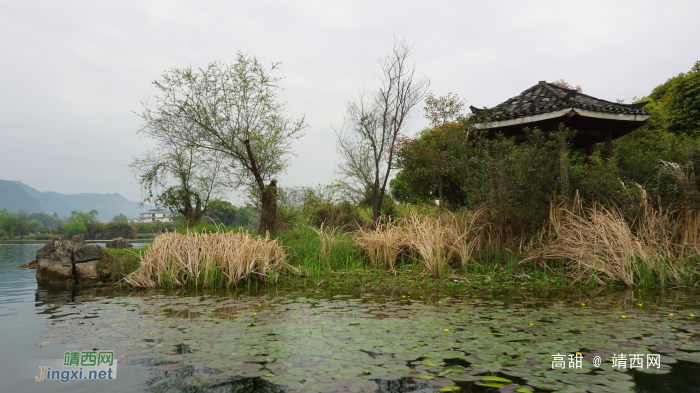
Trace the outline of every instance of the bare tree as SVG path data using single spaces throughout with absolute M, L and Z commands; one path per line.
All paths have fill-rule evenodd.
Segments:
M 429 89 L 430 81 L 428 77 L 416 76 L 417 66 L 409 57 L 413 45 L 408 43 L 403 39 L 399 40 L 395 39 L 394 46 L 380 61 L 379 88 L 375 91 L 362 91 L 356 100 L 347 103 L 345 120 L 341 130 L 335 130 L 338 137 L 337 150 L 341 160 L 336 171 L 341 177 L 341 183 L 354 194 L 355 199 L 363 199 L 372 206 L 374 221 L 379 218 L 387 184 L 395 161 L 394 155 L 398 139 L 404 130 L 411 111 L 423 100 Z

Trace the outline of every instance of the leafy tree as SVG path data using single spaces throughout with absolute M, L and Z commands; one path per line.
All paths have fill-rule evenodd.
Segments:
M 445 123 L 423 131 L 416 139 L 402 139 L 397 156 L 397 166 L 402 169 L 400 179 L 414 201 L 430 199 L 439 200 L 439 205 L 443 207 L 443 190 L 453 209 L 464 203 L 466 196 L 462 190 L 465 158 L 468 149 L 466 136 L 468 127 L 466 118 L 460 121 Z
M 158 119 L 148 119 L 148 108 L 142 117 L 147 121 L 139 132 L 148 135 L 157 141 L 156 149 L 139 157 L 135 157 L 129 166 L 142 188 L 142 203 L 150 202 L 178 213 L 191 225 L 198 223 L 205 212 L 211 198 L 217 195 L 227 184 L 227 169 L 220 152 L 209 152 L 198 149 L 196 144 L 191 141 L 172 137 L 173 134 L 178 135 L 192 131 L 193 125 Z
M 233 225 L 236 219 L 237 213 L 237 209 L 229 202 L 221 200 L 214 200 L 210 202 L 209 207 L 207 213 L 207 217 L 211 218 L 217 223 L 223 224 L 227 226 Z
M 85 239 L 108 239 L 107 230 L 107 224 L 103 223 L 95 222 L 89 222 L 85 224 L 88 234 Z
M 87 229 L 87 224 L 93 222 L 98 213 L 99 212 L 94 209 L 88 212 L 76 211 L 71 211 L 71 216 L 69 217 L 70 223 L 63 225 L 63 229 L 67 236 L 73 236 L 79 234 L 83 234 L 87 238 L 89 238 L 89 233 Z
M 65 224 L 62 226 L 64 232 L 67 236 L 71 237 L 78 234 L 83 234 L 85 238 L 89 238 L 89 233 L 87 229 L 86 223 L 78 221 L 79 222 L 73 222 Z
M 136 238 L 136 232 L 133 226 L 127 221 L 119 221 L 107 224 L 107 234 L 108 238 L 113 239 L 119 237 L 127 239 L 132 239 Z
M 2 209 L 0 212 L 0 231 L 10 238 L 13 238 L 18 224 L 17 216 L 14 213 L 10 212 L 6 209 Z
M 154 82 L 157 90 L 154 104 L 146 104 L 142 117 L 146 123 L 143 129 L 175 140 L 177 144 L 190 144 L 209 153 L 218 153 L 229 159 L 227 166 L 234 169 L 235 185 L 246 185 L 249 195 L 261 211 L 260 231 L 274 231 L 276 217 L 277 177 L 288 168 L 292 142 L 301 137 L 306 126 L 304 119 L 294 120 L 287 116 L 286 104 L 278 100 L 279 84 L 280 79 L 272 74 L 279 68 L 279 63 L 274 63 L 267 69 L 256 59 L 238 53 L 236 63 L 229 65 L 211 63 L 204 69 L 194 70 L 190 67 L 183 69 L 174 69 L 163 74 L 161 80 Z
M 425 99 L 426 106 L 424 108 L 425 116 L 430 122 L 432 127 L 442 126 L 452 121 L 456 120 L 460 117 L 464 117 L 462 110 L 466 102 L 465 100 L 460 100 L 456 94 L 449 93 L 445 96 L 435 98 L 431 92 Z
M 39 221 L 28 218 L 28 213 L 25 211 L 21 211 L 15 216 L 17 217 L 16 222 L 16 230 L 15 228 L 16 233 L 21 239 L 31 231 L 40 227 L 41 225 Z
M 39 212 L 35 212 L 28 215 L 28 219 L 32 220 L 36 220 L 41 223 L 43 227 L 51 229 L 55 229 L 61 223 L 57 219 L 57 214 L 56 217 L 43 213 Z
M 112 222 L 126 222 L 130 221 L 128 219 L 124 214 L 120 213 L 120 214 L 114 217 L 113 216 Z
M 669 131 L 674 133 L 695 136 L 700 136 L 700 61 L 697 61 L 690 72 L 679 75 L 673 79 L 672 86 L 669 92 L 667 127 Z
M 408 118 L 415 107 L 426 96 L 431 81 L 426 77 L 420 78 L 416 76 L 417 66 L 409 61 L 412 46 L 403 40 L 399 41 L 395 40 L 394 46 L 380 62 L 379 89 L 369 92 L 362 92 L 356 100 L 348 103 L 343 127 L 335 132 L 338 138 L 337 151 L 341 159 L 336 172 L 341 177 L 340 181 L 356 201 L 362 199 L 368 189 L 374 222 L 380 218 L 382 205 L 391 173 L 395 166 L 397 143 L 406 126 Z

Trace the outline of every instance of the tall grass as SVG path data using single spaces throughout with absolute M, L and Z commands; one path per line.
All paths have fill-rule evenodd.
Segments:
M 142 288 L 184 286 L 188 285 L 209 288 L 214 287 L 236 285 L 242 280 L 254 278 L 263 280 L 275 279 L 280 269 L 285 266 L 286 253 L 276 239 L 255 237 L 244 231 L 218 232 L 203 232 L 169 233 L 157 236 L 149 249 L 142 254 L 139 269 L 124 278 L 125 282 L 133 286 Z
M 305 275 L 317 277 L 332 271 L 344 270 L 348 271 L 363 267 L 363 256 L 350 234 L 333 229 L 321 229 L 305 226 L 300 227 L 277 233 L 278 240 L 288 254 L 289 264 L 297 267 L 299 272 Z
M 607 208 L 595 202 L 588 210 L 583 208 L 577 196 L 570 204 L 563 200 L 551 204 L 549 226 L 543 230 L 543 246 L 532 249 L 522 263 L 534 260 L 556 260 L 564 262 L 570 276 L 576 281 L 595 282 L 599 284 L 620 283 L 631 286 L 695 285 L 700 272 L 697 268 L 698 244 L 690 244 L 696 234 L 688 234 L 687 226 L 670 212 L 658 210 L 645 201 L 642 206 L 643 214 L 631 225 L 617 208 Z M 679 238 L 686 244 L 677 244 Z
M 407 216 L 394 221 L 389 219 L 384 223 L 378 223 L 374 229 L 368 230 L 361 228 L 355 233 L 355 241 L 361 246 L 368 256 L 371 263 L 376 266 L 385 266 L 392 270 L 396 261 L 400 254 L 407 254 L 410 259 L 417 260 L 422 264 L 424 272 L 428 273 L 435 277 L 439 277 L 450 269 L 449 265 L 455 262 L 465 268 L 472 260 L 472 254 L 476 248 L 484 243 L 484 226 L 477 225 L 481 211 L 470 213 L 465 216 L 459 216 L 449 213 L 441 213 L 433 215 L 420 214 L 414 211 Z

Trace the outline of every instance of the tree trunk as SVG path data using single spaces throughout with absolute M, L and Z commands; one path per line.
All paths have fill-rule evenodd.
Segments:
M 260 233 L 273 233 L 276 227 L 277 209 L 277 185 L 276 180 L 272 179 L 262 192 L 262 201 L 261 217 L 259 229 Z
M 443 207 L 443 203 L 442 184 L 442 174 L 440 174 L 439 179 L 438 185 L 439 191 L 439 207 L 441 208 Z

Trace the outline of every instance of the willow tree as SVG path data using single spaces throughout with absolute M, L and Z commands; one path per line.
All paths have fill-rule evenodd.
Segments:
M 278 99 L 280 78 L 272 75 L 279 67 L 279 62 L 265 68 L 255 57 L 251 58 L 239 52 L 235 63 L 229 65 L 215 62 L 196 70 L 191 67 L 171 70 L 162 74 L 161 79 L 154 82 L 156 90 L 152 100 L 144 105 L 145 110 L 142 116 L 148 126 L 165 124 L 155 127 L 180 143 L 185 143 L 207 152 L 219 154 L 224 157 L 233 177 L 234 186 L 245 186 L 261 210 L 260 230 L 273 232 L 276 222 L 277 176 L 285 171 L 289 164 L 292 142 L 301 137 L 306 126 L 303 118 L 295 120 L 287 115 L 287 105 Z M 186 125 L 170 127 L 169 124 Z

